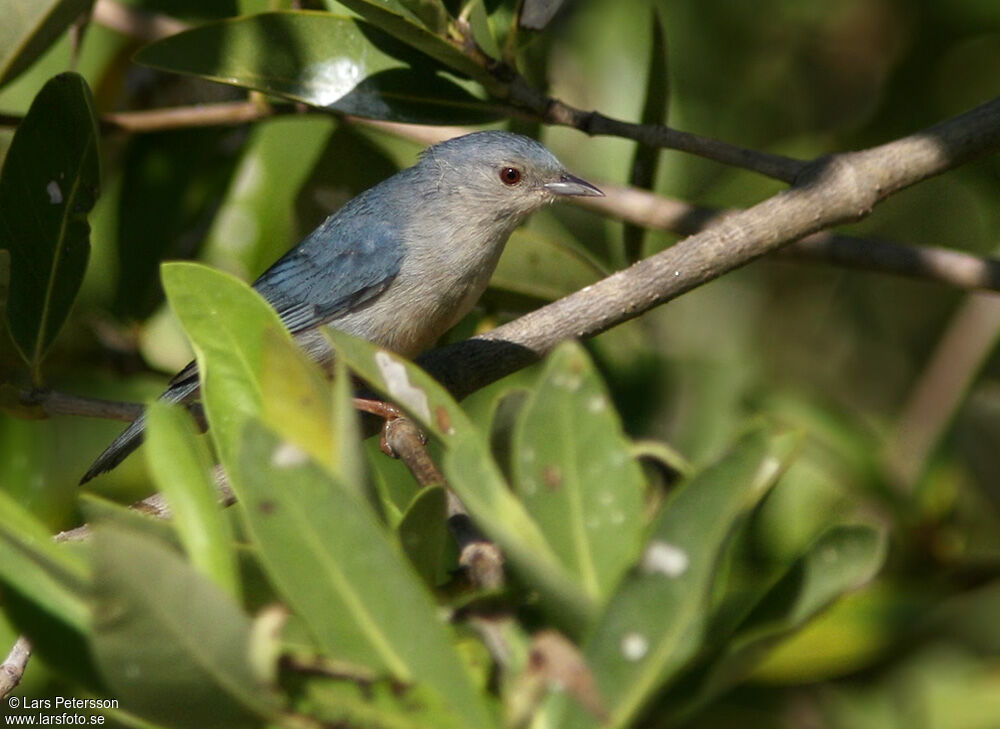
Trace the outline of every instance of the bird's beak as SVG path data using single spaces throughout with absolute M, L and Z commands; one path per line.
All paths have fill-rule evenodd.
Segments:
M 584 196 L 603 197 L 604 193 L 594 185 L 582 179 L 568 173 L 563 173 L 557 181 L 545 183 L 543 187 L 554 195 L 565 196 Z

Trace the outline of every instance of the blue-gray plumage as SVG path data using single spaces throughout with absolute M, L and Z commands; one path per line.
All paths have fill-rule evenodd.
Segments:
M 486 287 L 509 235 L 531 212 L 561 196 L 601 196 L 597 187 L 571 175 L 545 147 L 529 138 L 506 132 L 486 131 L 455 138 L 427 149 L 417 164 L 398 173 L 348 202 L 262 275 L 253 286 L 271 304 L 302 347 L 316 360 L 326 364 L 333 355 L 319 328 L 327 325 L 411 357 L 428 347 L 470 310 Z M 140 416 L 103 452 L 80 483 L 116 466 L 141 443 L 145 420 Z M 172 403 L 188 400 L 198 392 L 198 375 L 194 362 L 176 375 L 161 398 Z

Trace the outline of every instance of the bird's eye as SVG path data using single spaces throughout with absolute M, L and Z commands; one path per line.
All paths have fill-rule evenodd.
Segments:
M 500 179 L 504 184 L 512 186 L 520 182 L 522 175 L 521 171 L 519 169 L 512 167 L 506 167 L 501 169 L 500 174 Z

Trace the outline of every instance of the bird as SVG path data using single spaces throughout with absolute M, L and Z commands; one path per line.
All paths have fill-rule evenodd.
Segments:
M 530 214 L 550 202 L 570 196 L 604 196 L 599 187 L 571 174 L 543 144 L 525 136 L 505 131 L 480 131 L 457 137 L 426 148 L 415 165 L 402 170 L 350 200 L 265 271 L 252 285 L 275 310 L 304 352 L 324 366 L 332 362 L 333 352 L 321 329 L 326 326 L 360 337 L 410 359 L 426 349 L 470 311 L 485 289 L 510 235 Z M 81 479 L 81 485 L 116 466 L 141 444 L 146 420 L 141 414 L 105 449 Z M 160 399 L 167 402 L 186 402 L 197 396 L 199 384 L 196 362 L 192 362 L 173 377 Z

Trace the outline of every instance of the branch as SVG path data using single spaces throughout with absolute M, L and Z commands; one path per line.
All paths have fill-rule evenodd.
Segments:
M 980 294 L 969 297 L 952 318 L 907 399 L 883 454 L 883 461 L 890 482 L 903 497 L 911 495 L 947 427 L 964 401 L 966 394 L 994 349 L 1000 335 L 1000 298 Z
M 610 118 L 595 111 L 585 112 L 554 98 L 543 95 L 528 86 L 519 75 L 510 85 L 507 100 L 530 110 L 538 120 L 551 125 L 568 126 L 592 136 L 599 135 L 613 136 L 633 140 L 642 144 L 681 151 L 790 183 L 802 172 L 808 163 L 785 156 L 750 149 L 696 134 L 677 130 L 664 125 L 646 125 Z
M 629 139 L 651 146 L 675 149 L 791 183 L 802 173 L 809 163 L 786 156 L 757 151 L 661 125 L 632 123 L 608 117 L 595 111 L 583 111 L 544 93 L 530 84 L 514 67 L 491 57 L 480 48 L 468 24 L 459 24 L 460 37 L 451 40 L 469 59 L 483 69 L 485 76 L 478 79 L 490 94 L 512 105 L 512 117 L 518 110 L 527 112 L 538 121 L 548 124 L 571 127 L 590 135 L 608 135 Z
M 541 358 L 563 339 L 591 337 L 796 240 L 826 228 L 867 217 L 877 203 L 907 187 L 1000 147 L 1000 99 L 996 99 L 923 131 L 871 149 L 819 158 L 798 175 L 796 185 L 746 210 L 732 213 L 710 227 L 631 267 L 478 337 L 436 350 L 420 358 L 420 363 L 461 397 Z
M 31 647 L 26 638 L 20 636 L 13 646 L 8 655 L 0 666 L 0 699 L 4 698 L 19 685 L 31 655 Z
M 984 258 L 947 248 L 909 246 L 881 239 L 861 238 L 824 231 L 810 235 L 783 248 L 777 253 L 790 260 L 813 261 L 934 281 L 962 289 L 1000 291 L 1000 259 Z M 636 225 L 664 230 L 683 235 L 692 235 L 706 229 L 710 225 L 735 212 L 698 206 L 636 188 L 603 184 L 601 188 L 607 196 L 603 198 L 574 198 L 573 202 L 584 208 Z
M 446 488 L 447 498 L 448 525 L 459 548 L 459 564 L 467 570 L 474 585 L 486 589 L 499 589 L 504 585 L 503 556 L 499 548 L 485 537 L 472 522 L 463 504 L 447 485 L 445 478 L 429 455 L 423 437 L 415 425 L 406 416 L 385 420 L 382 438 L 391 451 L 391 455 L 403 461 L 422 487 L 441 486 Z
M 70 415 L 99 418 L 132 422 L 143 410 L 143 404 L 84 397 L 38 388 L 19 388 L 5 384 L 0 386 L 0 405 L 7 409 L 28 411 L 28 416 L 43 417 L 58 415 Z
M 162 13 L 157 13 L 110 0 L 97 0 L 93 7 L 92 16 L 93 22 L 120 33 L 134 38 L 144 43 L 150 43 L 189 29 L 191 25 Z

